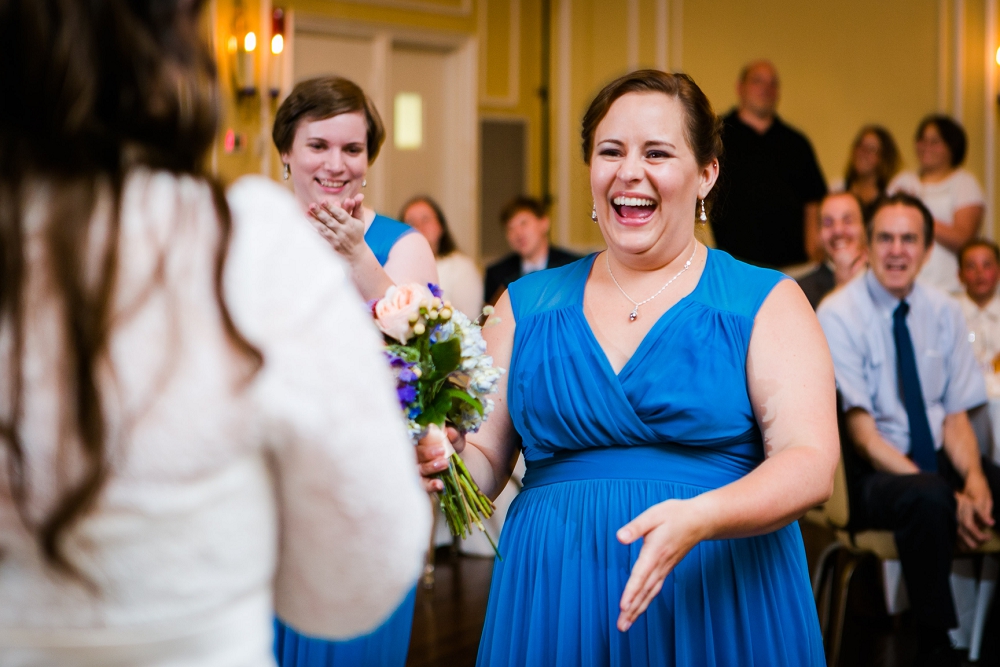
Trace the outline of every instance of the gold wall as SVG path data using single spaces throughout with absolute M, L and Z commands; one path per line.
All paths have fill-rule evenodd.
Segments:
M 581 249 L 601 246 L 601 238 L 588 218 L 591 201 L 586 170 L 579 152 L 579 122 L 590 99 L 606 81 L 635 67 L 657 67 L 686 71 L 698 81 L 721 114 L 735 105 L 735 78 L 743 63 L 764 56 L 776 62 L 782 81 L 780 116 L 809 135 L 828 181 L 841 178 L 850 142 L 859 126 L 873 121 L 887 126 L 899 142 L 906 167 L 914 167 L 913 133 L 921 116 L 934 111 L 955 112 L 969 133 L 970 147 L 966 164 L 990 194 L 996 192 L 996 138 L 989 147 L 986 136 L 997 118 L 997 102 L 986 103 L 988 79 L 996 80 L 998 65 L 987 63 L 988 42 L 994 41 L 998 22 L 987 23 L 989 0 L 844 0 L 840 2 L 802 2 L 798 0 L 551 0 L 551 191 L 555 198 L 554 233 L 559 241 Z M 274 5 L 329 18 L 425 28 L 474 36 L 479 40 L 479 116 L 514 116 L 528 120 L 528 188 L 533 195 L 542 193 L 539 98 L 542 0 L 273 0 Z M 277 175 L 276 154 L 270 157 L 269 120 L 277 103 L 266 100 L 236 102 L 231 91 L 225 45 L 232 28 L 233 0 L 215 0 L 212 6 L 225 107 L 224 127 L 246 135 L 249 145 L 241 152 L 226 154 L 220 145 L 213 158 L 219 175 L 228 180 L 267 167 L 272 176 Z M 245 0 L 241 3 L 249 22 L 259 28 L 272 0 Z M 996 224 L 995 201 L 988 202 L 987 224 Z M 992 188 L 984 179 L 993 173 Z

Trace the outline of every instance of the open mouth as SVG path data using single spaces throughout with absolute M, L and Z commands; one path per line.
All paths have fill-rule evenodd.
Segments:
M 653 200 L 641 197 L 617 196 L 612 199 L 612 206 L 617 216 L 624 221 L 637 222 L 643 222 L 649 219 L 657 208 L 657 203 Z

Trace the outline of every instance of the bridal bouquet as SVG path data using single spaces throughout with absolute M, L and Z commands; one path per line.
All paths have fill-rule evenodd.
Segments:
M 463 433 L 476 432 L 495 406 L 487 395 L 497 391 L 497 382 L 503 371 L 494 367 L 481 334 L 481 327 L 442 299 L 442 294 L 436 285 L 405 284 L 390 287 L 383 298 L 373 303 L 373 316 L 386 341 L 386 353 L 397 382 L 397 394 L 411 438 L 415 444 L 433 425 L 442 428 L 448 423 Z M 436 476 L 445 484 L 437 496 L 452 535 L 466 537 L 474 525 L 485 533 L 496 552 L 496 546 L 483 525 L 482 518 L 489 518 L 495 509 L 492 503 L 479 489 L 463 462 L 444 437 L 449 466 Z

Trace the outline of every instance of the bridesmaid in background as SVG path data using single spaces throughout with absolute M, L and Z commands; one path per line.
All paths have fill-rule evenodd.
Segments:
M 277 111 L 272 137 L 283 163 L 283 177 L 291 180 L 296 198 L 319 232 L 349 264 L 355 285 L 365 300 L 380 298 L 391 284 L 438 282 L 434 256 L 426 240 L 406 225 L 379 214 L 362 204 L 368 168 L 374 163 L 386 135 L 379 113 L 370 99 L 355 83 L 341 77 L 322 77 L 300 82 Z
M 497 364 L 508 369 L 495 398 L 496 408 L 482 430 L 454 442 L 484 493 L 495 495 L 504 487 L 519 446 L 527 463 L 523 490 L 514 501 L 501 536 L 478 659 L 478 665 L 589 665 L 648 666 L 701 665 L 818 666 L 826 663 L 797 517 L 829 496 L 839 454 L 832 364 L 821 329 L 801 289 L 780 273 L 747 265 L 697 242 L 693 230 L 719 174 L 720 125 L 705 95 L 688 76 L 644 69 L 610 83 L 592 103 L 583 121 L 583 153 L 590 170 L 593 214 L 609 249 L 563 267 L 529 275 L 509 285 L 483 335 Z M 446 466 L 443 442 L 426 439 L 417 448 L 423 474 L 430 475 Z M 426 488 L 439 488 L 441 482 L 425 476 Z
M 283 162 L 285 180 L 291 178 L 296 199 L 322 236 L 349 264 L 353 281 L 365 300 L 378 299 L 392 284 L 438 282 L 434 256 L 425 238 L 407 225 L 374 212 L 362 203 L 368 167 L 375 161 L 385 137 L 383 123 L 371 99 L 354 83 L 341 77 L 325 77 L 299 82 L 277 111 L 272 137 Z M 375 632 L 352 640 L 336 642 L 305 636 L 276 619 L 275 653 L 281 667 L 404 667 L 413 619 L 416 591 L 415 585 L 398 609 Z

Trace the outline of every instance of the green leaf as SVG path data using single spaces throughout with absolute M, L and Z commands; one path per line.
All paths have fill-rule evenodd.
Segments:
M 450 399 L 464 402 L 472 406 L 481 416 L 483 413 L 483 405 L 479 400 L 471 396 L 464 390 L 452 387 L 444 389 L 442 393 Z
M 434 344 L 430 348 L 430 354 L 435 367 L 434 377 L 438 378 L 442 378 L 448 375 L 457 369 L 461 361 L 461 343 L 457 337 Z

